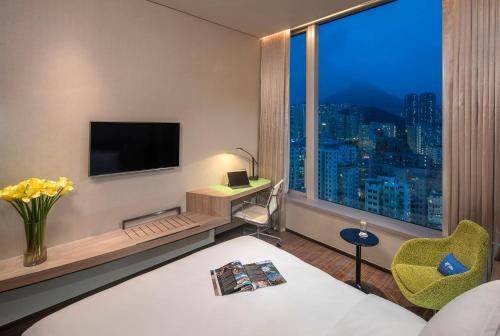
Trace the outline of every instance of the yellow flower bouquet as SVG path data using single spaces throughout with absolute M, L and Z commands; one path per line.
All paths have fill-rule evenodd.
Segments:
M 24 266 L 33 266 L 44 262 L 47 258 L 46 246 L 44 242 L 45 238 L 46 220 L 48 213 L 54 204 L 65 194 L 69 191 L 73 190 L 73 183 L 65 177 L 61 177 L 58 181 L 44 180 L 46 179 L 31 178 L 20 182 L 14 186 L 8 186 L 0 190 L 0 198 L 6 201 L 12 205 L 23 219 L 27 246 L 24 255 Z

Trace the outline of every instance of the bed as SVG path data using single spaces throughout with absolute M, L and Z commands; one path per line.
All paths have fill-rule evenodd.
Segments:
M 410 312 L 390 302 L 373 295 L 367 295 L 338 280 L 282 250 L 253 237 L 241 237 L 208 248 L 77 302 L 39 321 L 24 333 L 25 336 L 132 335 L 284 335 L 417 335 L 426 324 L 424 320 Z M 287 284 L 225 296 L 215 296 L 209 271 L 234 260 L 239 260 L 245 263 L 258 261 L 270 259 L 286 279 Z

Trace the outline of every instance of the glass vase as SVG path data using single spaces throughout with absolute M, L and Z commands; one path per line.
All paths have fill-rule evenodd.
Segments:
M 38 221 L 33 221 L 25 222 L 26 248 L 23 259 L 23 263 L 25 267 L 28 267 L 38 265 L 46 261 L 47 259 L 47 250 L 45 244 L 45 239 L 46 217 Z

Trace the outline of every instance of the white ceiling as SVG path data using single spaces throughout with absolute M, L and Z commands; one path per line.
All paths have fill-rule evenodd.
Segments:
M 367 0 L 148 0 L 204 19 L 245 33 L 257 37 L 262 37 L 286 29 L 295 27 L 314 20 L 365 2 Z

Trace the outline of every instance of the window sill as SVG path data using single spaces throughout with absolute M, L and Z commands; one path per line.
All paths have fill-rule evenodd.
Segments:
M 423 237 L 428 238 L 437 238 L 442 237 L 442 232 L 437 230 L 432 229 L 401 221 L 382 216 L 361 210 L 355 209 L 321 200 L 311 200 L 306 198 L 305 194 L 296 192 L 290 192 L 285 196 L 286 201 L 292 203 L 325 213 L 329 215 L 338 216 L 342 217 L 351 222 L 358 223 L 362 218 L 368 222 L 368 229 L 371 227 L 384 231 L 397 234 L 404 237 L 411 238 L 419 238 Z

